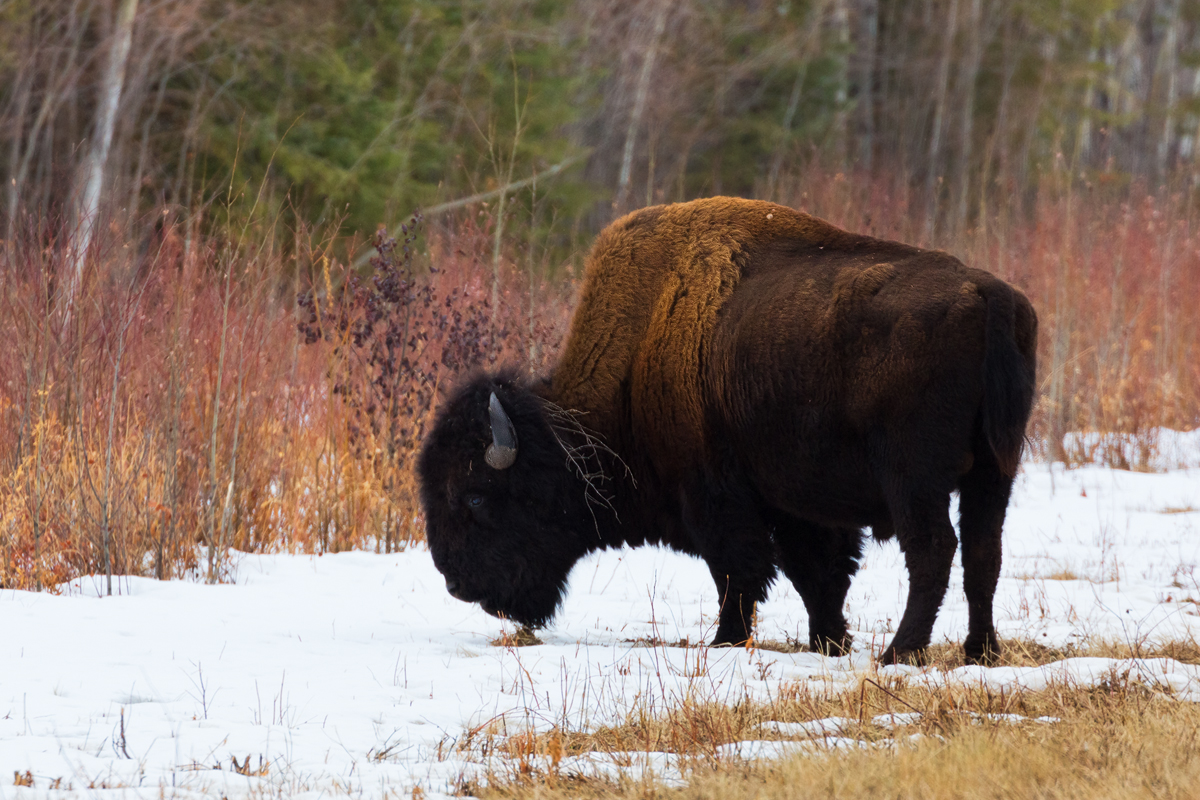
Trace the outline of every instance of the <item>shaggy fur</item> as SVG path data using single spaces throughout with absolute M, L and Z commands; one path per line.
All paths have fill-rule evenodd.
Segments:
M 842 606 L 862 549 L 862 529 L 870 526 L 876 538 L 898 537 L 911 579 L 907 608 L 883 661 L 921 658 L 946 589 L 957 540 L 948 513 L 951 492 L 959 491 L 965 587 L 970 609 L 966 654 L 971 661 L 989 660 L 1000 652 L 992 623 L 992 601 L 1000 567 L 1001 529 L 1033 399 L 1037 316 L 1024 295 L 987 272 L 966 267 L 950 255 L 856 235 L 782 206 L 725 197 L 632 212 L 602 232 L 589 258 L 582 295 L 562 359 L 549 379 L 529 383 L 509 374 L 473 376 L 443 404 L 419 462 L 429 546 L 452 595 L 528 625 L 544 625 L 558 608 L 572 564 L 592 549 L 657 542 L 705 559 L 722 598 L 714 644 L 739 644 L 751 637 L 752 611 L 781 569 L 800 592 L 810 616 L 810 645 L 823 651 L 843 652 L 849 640 Z M 496 471 L 483 461 L 491 436 L 487 407 L 495 391 L 515 426 L 520 447 L 513 467 Z

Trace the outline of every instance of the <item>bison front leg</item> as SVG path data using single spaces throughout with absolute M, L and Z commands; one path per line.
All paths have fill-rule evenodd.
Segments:
M 711 646 L 743 646 L 752 639 L 755 608 L 757 604 L 765 600 L 774 570 L 772 566 L 770 575 L 764 578 L 761 574 L 720 574 L 710 567 L 721 602 L 717 630 Z
M 774 535 L 780 566 L 800 594 L 809 616 L 809 646 L 813 651 L 840 657 L 849 653 L 851 642 L 843 609 L 851 578 L 857 570 L 862 551 L 862 532 L 853 528 L 832 528 L 781 515 L 774 523 Z
M 880 659 L 882 663 L 922 663 L 930 640 L 934 623 L 947 589 L 957 541 L 949 515 L 949 495 L 927 496 L 911 496 L 891 506 L 897 537 L 904 555 L 909 578 L 909 590 L 906 608 L 893 640 Z
M 698 493 L 703 501 L 684 504 L 684 519 L 698 552 L 705 561 L 716 584 L 720 606 L 717 630 L 711 646 L 742 646 L 752 638 L 755 606 L 766 599 L 768 589 L 776 574 L 772 544 L 768 527 L 752 504 L 728 495 Z

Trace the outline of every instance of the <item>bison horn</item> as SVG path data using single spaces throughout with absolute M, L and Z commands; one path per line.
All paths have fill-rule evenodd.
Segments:
M 516 459 L 518 446 L 516 433 L 512 423 L 495 393 L 490 394 L 489 407 L 489 413 L 493 442 L 488 447 L 485 454 L 485 462 L 494 469 L 501 470 L 511 467 Z

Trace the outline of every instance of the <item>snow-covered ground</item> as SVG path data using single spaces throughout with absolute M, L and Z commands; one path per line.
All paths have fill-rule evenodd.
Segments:
M 99 597 L 100 580 L 81 580 L 58 595 L 0 591 L 0 799 L 57 796 L 111 797 L 309 795 L 443 793 L 478 768 L 478 751 L 458 745 L 480 731 L 559 725 L 575 731 L 620 718 L 635 705 L 660 709 L 698 692 L 711 699 L 771 696 L 784 681 L 810 681 L 827 687 L 852 682 L 886 642 L 902 610 L 907 583 L 897 546 L 870 544 L 847 603 L 857 648 L 850 658 L 830 659 L 814 654 L 651 646 L 643 640 L 698 642 L 711 637 L 718 598 L 702 562 L 653 549 L 600 554 L 577 565 L 562 612 L 537 646 L 516 648 L 495 644 L 502 625 L 477 609 L 449 598 L 427 552 L 419 548 L 397 555 L 243 556 L 230 586 L 121 578 L 118 597 Z M 1004 569 L 997 602 L 999 632 L 1056 645 L 1090 637 L 1130 642 L 1200 638 L 1200 467 L 1153 474 L 1026 464 L 1006 524 Z M 929 678 L 1036 687 L 1052 679 L 1099 680 L 1115 666 L 1104 659 L 1073 659 L 1043 668 L 967 668 Z M 807 621 L 802 602 L 790 585 L 780 582 L 759 614 L 760 638 L 806 640 Z M 1198 668 L 1156 659 L 1132 667 L 1185 699 L 1200 700 Z M 935 630 L 935 641 L 961 641 L 967 626 L 960 572 L 956 572 Z M 728 746 L 737 754 L 758 757 L 780 752 L 787 743 L 751 742 Z M 669 758 L 656 754 L 649 765 L 670 772 Z

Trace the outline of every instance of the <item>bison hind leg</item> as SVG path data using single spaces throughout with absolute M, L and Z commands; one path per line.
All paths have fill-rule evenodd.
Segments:
M 977 456 L 972 469 L 960 480 L 960 530 L 964 587 L 968 603 L 968 634 L 964 644 L 964 654 L 968 663 L 993 664 L 1000 656 L 1000 647 L 993 623 L 993 602 L 1001 566 L 1001 532 L 1014 479 L 1002 471 L 995 457 L 985 445 L 977 448 Z
M 800 594 L 809 616 L 809 645 L 812 650 L 828 655 L 839 656 L 848 654 L 852 640 L 843 611 L 846 596 L 853 576 L 857 571 L 862 553 L 863 535 L 861 529 L 823 526 L 776 512 L 772 521 L 777 555 L 780 567 Z
M 898 492 L 889 503 L 897 537 L 904 556 L 909 577 L 909 590 L 905 611 L 891 643 L 881 656 L 881 663 L 923 663 L 934 623 L 947 589 L 954 555 L 958 542 L 949 515 L 949 493 L 933 492 Z

